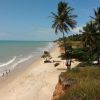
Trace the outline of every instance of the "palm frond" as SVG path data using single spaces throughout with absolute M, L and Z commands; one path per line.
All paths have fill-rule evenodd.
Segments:
M 72 27 L 72 29 L 75 28 L 76 24 L 76 21 L 73 19 L 77 17 L 77 16 L 72 14 L 72 12 L 74 9 L 69 6 L 68 3 L 64 2 L 60 1 L 62 2 L 59 2 L 58 7 L 58 13 L 56 14 L 52 12 L 51 13 L 53 17 L 53 23 L 52 28 L 55 28 L 55 32 L 57 35 L 58 31 L 58 30 L 63 33 L 64 32 L 68 33 L 68 30 L 69 32 Z

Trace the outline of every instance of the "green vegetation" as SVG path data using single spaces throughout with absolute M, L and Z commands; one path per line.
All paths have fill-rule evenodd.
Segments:
M 84 47 L 84 48 L 88 48 L 88 51 L 87 52 L 89 53 L 89 57 L 90 63 L 92 62 L 92 58 L 95 53 L 94 51 L 96 51 L 98 54 L 99 56 L 99 50 L 95 49 L 98 48 L 98 45 L 100 45 L 99 41 L 100 43 L 100 33 L 98 33 L 98 29 L 97 31 L 95 24 L 91 21 L 92 22 L 87 23 L 85 27 L 83 27 L 83 33 L 82 31 L 83 34 L 81 38 L 82 43 Z M 98 65 L 99 63 L 99 57 L 98 59 Z M 100 49 L 100 48 L 99 48 L 99 49 Z
M 51 57 L 50 52 L 46 51 L 44 51 L 44 53 L 41 58 L 44 58 L 46 60 L 44 61 L 45 63 L 50 62 Z
M 76 16 L 77 15 L 73 15 L 72 12 L 74 9 L 69 6 L 68 3 L 64 2 L 59 2 L 58 5 L 58 10 L 57 14 L 56 14 L 52 12 L 53 19 L 53 23 L 52 28 L 56 29 L 55 30 L 55 33 L 58 33 L 58 29 L 63 35 L 63 42 L 66 58 L 65 57 L 66 61 L 69 59 L 71 58 L 68 58 L 66 48 L 65 40 L 65 36 L 64 32 L 68 33 L 68 31 L 71 31 L 69 30 L 75 28 L 76 22 L 74 19 Z
M 82 34 L 77 35 L 79 34 L 68 36 L 69 37 L 64 37 L 66 48 L 67 46 L 67 51 L 66 54 L 70 51 L 70 48 L 68 48 L 69 44 L 72 47 L 71 50 L 70 58 L 74 58 L 79 60 L 81 61 L 85 61 L 92 64 L 94 62 L 92 61 L 97 61 L 99 65 L 100 61 L 100 6 L 99 9 L 98 7 L 96 11 L 95 9 L 94 15 L 95 13 L 95 17 L 92 17 L 92 20 L 87 23 L 86 26 L 84 26 L 82 31 L 80 31 Z M 63 38 L 58 38 L 60 39 L 56 40 L 61 48 L 63 48 Z M 66 56 L 70 56 L 68 55 L 62 54 L 61 57 L 64 59 L 66 59 Z
M 97 61 L 98 59 L 98 65 L 100 63 L 99 58 L 100 60 L 100 7 L 98 8 L 96 8 L 98 9 L 94 11 L 94 13 L 95 17 L 92 17 L 92 19 L 89 23 L 88 22 L 84 28 L 83 26 L 83 32 L 82 30 L 83 35 L 81 39 L 82 43 L 84 47 L 88 47 L 88 49 L 90 57 L 89 56 L 90 62 L 92 62 L 92 58 L 95 54 L 96 58 Z
M 100 100 L 100 7 L 95 10 L 94 11 L 94 17 L 90 17 L 93 18 L 84 26 L 82 30 L 80 30 L 81 34 L 72 35 L 67 37 L 64 36 L 64 32 L 68 32 L 69 28 L 69 27 L 74 28 L 75 24 L 76 23 L 73 19 L 73 18 L 77 16 L 72 16 L 70 23 L 68 22 L 69 20 L 66 22 L 67 19 L 66 18 L 67 17 L 70 19 L 68 15 L 70 15 L 65 13 L 68 9 L 69 10 L 68 12 L 72 11 L 70 7 L 68 7 L 68 4 L 61 2 L 58 5 L 58 15 L 52 13 L 54 17 L 54 21 L 53 28 L 55 28 L 55 32 L 57 32 L 59 29 L 63 34 L 63 38 L 59 38 L 59 39 L 55 41 L 58 43 L 60 48 L 63 48 L 60 50 L 64 50 L 65 47 L 65 53 L 62 52 L 61 56 L 59 56 L 63 59 L 66 59 L 66 62 L 70 57 L 70 59 L 74 59 L 73 58 L 82 62 L 75 68 L 62 73 L 61 74 L 59 77 L 59 82 L 62 86 L 64 90 L 65 94 L 61 95 L 57 100 Z M 71 85 L 70 83 L 68 86 L 68 82 L 71 82 L 72 80 L 74 84 Z M 97 62 L 94 66 L 93 61 L 95 61 Z M 67 8 L 65 7 L 69 8 L 65 11 L 64 9 Z M 71 23 L 74 22 L 75 22 L 75 23 Z M 64 8 L 62 9 L 60 8 Z M 65 14 L 66 16 L 65 18 Z M 61 12 L 63 13 L 60 13 Z M 68 69 L 68 66 L 67 67 Z M 70 8 L 70 10 L 69 9 Z
M 75 34 L 71 35 L 67 37 L 65 37 L 65 41 L 80 41 L 81 40 L 82 34 Z M 60 38 L 55 41 L 63 41 L 63 38 Z
M 65 73 L 60 74 L 65 78 L 75 79 L 76 81 L 76 83 L 72 86 L 71 86 L 69 90 L 65 90 L 65 94 L 61 96 L 60 96 L 59 100 L 99 100 L 100 98 L 100 66 L 98 67 L 94 66 L 96 67 L 93 66 L 89 67 L 91 66 L 87 66 L 83 67 L 80 67 L 74 68 L 71 70 Z

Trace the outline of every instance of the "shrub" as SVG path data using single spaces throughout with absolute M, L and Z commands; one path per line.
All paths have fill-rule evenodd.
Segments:
M 49 62 L 51 60 L 49 60 L 51 57 L 50 52 L 46 51 L 44 51 L 44 54 L 40 57 L 45 59 L 45 62 Z

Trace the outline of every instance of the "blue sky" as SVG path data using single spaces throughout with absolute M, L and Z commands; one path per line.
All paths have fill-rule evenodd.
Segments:
M 38 40 L 53 40 L 63 35 L 61 34 L 55 35 L 54 32 L 55 31 L 51 28 L 52 24 L 52 19 L 48 17 L 51 15 L 51 12 L 57 12 L 57 5 L 60 0 L 0 0 L 0 40 Z M 90 17 L 88 16 L 93 16 L 93 9 L 94 9 L 100 6 L 100 0 L 61 0 L 63 1 L 67 1 L 71 7 L 72 7 L 76 10 L 73 13 L 78 15 L 77 19 L 76 17 L 77 23 L 77 28 L 73 30 L 72 31 L 72 32 L 77 33 L 80 28 L 85 25 L 86 22 L 90 20 Z

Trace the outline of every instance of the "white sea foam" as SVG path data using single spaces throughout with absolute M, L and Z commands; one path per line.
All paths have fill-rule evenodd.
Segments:
M 48 45 L 42 46 L 40 46 L 35 49 L 32 50 L 34 51 L 28 52 L 30 53 L 27 55 L 30 55 L 25 57 L 25 56 L 22 52 L 20 56 L 19 54 L 14 57 L 12 55 L 13 58 L 8 61 L 4 63 L 0 63 L 0 72 L 1 74 L 6 71 L 8 70 L 12 70 L 16 67 L 21 65 L 19 64 L 23 64 L 25 61 L 27 64 L 28 60 L 31 60 L 29 59 L 33 58 L 37 57 L 43 53 L 43 51 L 48 50 L 53 47 L 53 43 L 51 42 L 49 42 Z M 24 53 L 24 48 L 26 47 L 22 48 L 22 49 Z M 31 49 L 31 48 L 30 47 L 30 49 Z M 17 52 L 17 51 L 16 50 L 16 52 Z M 27 53 L 26 52 L 26 54 L 27 54 Z M 8 56 L 9 58 L 9 55 Z
M 19 58 L 19 60 L 13 64 L 12 68 L 14 68 L 19 64 L 24 62 L 32 58 L 34 56 L 31 55 L 25 58 Z
M 48 48 L 52 48 L 53 47 L 53 43 L 51 42 L 49 42 Z
M 45 47 L 41 48 L 43 47 L 39 48 L 37 48 L 38 53 L 41 52 L 42 52 L 47 48 Z
M 0 64 L 0 67 L 3 67 L 8 65 L 12 63 L 16 60 L 16 55 L 14 58 L 9 61 L 5 63 Z
M 44 51 L 48 51 L 53 47 L 53 43 L 51 42 L 47 43 L 49 44 L 44 48 Z
M 50 50 L 53 46 L 53 43 L 51 42 L 49 42 L 48 45 L 44 46 L 46 47 L 41 48 L 37 48 L 38 51 L 41 52 Z

